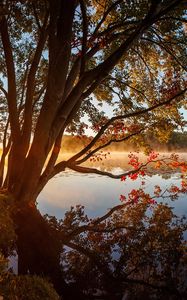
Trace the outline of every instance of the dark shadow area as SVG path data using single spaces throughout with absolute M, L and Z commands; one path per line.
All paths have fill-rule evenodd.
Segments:
M 18 274 L 30 274 L 43 276 L 49 278 L 57 292 L 61 295 L 63 295 L 63 299 L 83 299 L 81 293 L 79 294 L 78 287 L 77 290 L 72 290 L 70 286 L 66 283 L 63 274 L 63 270 L 61 266 L 61 256 L 62 242 L 58 235 L 58 231 L 49 224 L 47 220 L 43 217 L 37 209 L 26 208 L 15 215 L 15 219 L 17 239 L 18 267 Z

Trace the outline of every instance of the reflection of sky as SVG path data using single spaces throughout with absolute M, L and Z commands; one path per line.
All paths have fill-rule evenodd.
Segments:
M 41 212 L 56 216 L 57 218 L 61 218 L 70 207 L 79 204 L 84 205 L 88 215 L 92 217 L 101 215 L 107 211 L 107 209 L 112 207 L 120 203 L 119 198 L 121 194 L 127 195 L 132 189 L 140 188 L 141 179 L 134 181 L 128 179 L 124 182 L 122 182 L 118 179 L 113 179 L 98 175 L 91 174 L 89 175 L 66 171 L 61 174 L 61 175 L 54 178 L 48 183 L 38 198 L 38 206 Z M 174 174 L 171 178 L 165 179 L 159 175 L 154 175 L 151 177 L 146 177 L 146 190 L 152 194 L 155 185 L 160 185 L 160 187 L 164 189 L 172 184 L 180 185 L 180 177 Z M 174 208 L 177 215 L 187 215 L 187 202 L 186 195 L 182 195 L 177 201 L 167 201 Z M 113 171 L 121 173 L 122 170 L 118 167 Z
M 127 178 L 126 182 L 97 175 L 85 175 L 72 172 L 65 172 L 61 175 L 51 180 L 40 195 L 38 199 L 38 206 L 41 212 L 45 214 L 54 215 L 58 218 L 62 218 L 65 212 L 72 206 L 79 204 L 84 205 L 86 212 L 91 217 L 99 216 L 105 213 L 107 209 L 112 207 L 120 203 L 119 198 L 120 194 L 126 194 L 132 190 L 132 188 L 138 188 L 140 185 L 140 180 L 132 181 Z M 164 188 L 172 183 L 180 185 L 180 180 L 177 175 L 165 180 L 160 175 L 153 175 L 155 176 L 145 178 L 147 190 L 151 192 L 152 188 L 157 184 Z M 178 200 L 174 201 L 168 201 L 169 205 L 173 207 L 177 216 L 187 215 L 187 202 L 186 195 L 184 195 Z M 14 272 L 17 273 L 17 256 L 10 257 L 9 265 L 13 268 Z M 184 234 L 186 241 L 187 239 L 187 233 Z M 114 171 L 121 171 L 118 167 Z

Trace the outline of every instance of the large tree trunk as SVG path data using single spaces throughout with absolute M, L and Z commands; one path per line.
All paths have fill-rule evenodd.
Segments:
M 62 245 L 57 232 L 53 229 L 50 226 L 44 217 L 39 212 L 36 207 L 25 206 L 18 210 L 14 215 L 14 220 L 16 228 L 17 240 L 18 266 L 18 274 L 36 274 L 40 276 L 44 276 L 50 279 L 54 286 L 57 292 L 62 296 L 64 300 L 68 300 L 77 299 L 84 300 L 85 298 L 81 292 L 78 287 L 71 288 L 64 280 L 61 265 L 60 257 L 62 249 Z

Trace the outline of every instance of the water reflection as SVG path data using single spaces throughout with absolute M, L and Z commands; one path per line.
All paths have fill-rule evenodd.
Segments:
M 187 296 L 187 285 L 186 278 L 187 274 L 186 245 L 183 239 L 183 233 L 186 229 L 185 220 L 176 217 L 168 206 L 163 204 L 158 204 L 150 210 L 145 197 L 141 196 L 137 204 L 122 204 L 114 207 L 100 218 L 90 219 L 86 216 L 82 207 L 78 206 L 67 211 L 63 219 L 58 221 L 53 217 L 44 218 L 35 211 L 28 211 L 23 221 L 27 220 L 27 229 L 25 234 L 22 225 L 19 238 L 21 242 L 19 252 L 24 265 L 31 274 L 47 274 L 51 279 L 56 289 L 65 300 L 123 300 L 157 299 L 162 300 L 185 300 Z
M 118 206 L 102 217 L 95 220 L 90 221 L 85 218 L 82 208 L 71 209 L 57 227 L 62 233 L 66 232 L 64 239 L 65 243 L 70 249 L 64 249 L 62 254 L 65 270 L 65 275 L 72 285 L 76 282 L 87 297 L 86 299 L 100 299 L 121 300 L 122 298 L 127 300 L 154 299 L 169 299 L 173 300 L 186 299 L 187 293 L 186 279 L 187 273 L 186 251 L 186 246 L 182 238 L 182 233 L 186 229 L 186 225 L 183 219 L 176 218 L 169 207 L 163 204 L 158 205 L 147 215 L 147 202 L 142 197 L 137 205 Z M 71 241 L 67 243 L 68 236 L 70 236 Z
M 93 174 L 81 174 L 67 170 L 51 180 L 44 189 L 38 198 L 38 207 L 42 213 L 49 213 L 50 215 L 54 215 L 58 218 L 61 218 L 64 214 L 66 210 L 75 205 L 80 204 L 85 206 L 87 214 L 92 217 L 101 215 L 108 209 L 119 203 L 119 198 L 120 194 L 128 194 L 133 189 L 139 188 L 141 183 L 142 179 L 138 179 L 135 181 L 128 179 L 124 182 L 122 182 L 118 179 L 113 179 Z M 111 155 L 111 157 L 103 162 L 98 162 L 94 163 L 94 166 L 106 171 L 111 171 L 116 174 L 118 174 L 131 168 L 128 164 L 128 154 L 124 153 L 118 154 L 116 153 Z M 152 192 L 155 185 L 160 185 L 163 189 L 172 184 L 180 186 L 180 174 L 164 173 L 164 170 L 160 170 L 160 174 L 153 174 L 144 178 L 146 183 L 146 190 L 150 193 Z M 182 195 L 176 202 L 168 201 L 169 204 L 175 208 L 175 213 L 179 215 L 187 215 L 187 205 L 185 195 Z M 185 158 L 185 154 L 181 154 L 181 157 Z M 141 160 L 146 158 L 142 155 Z
M 172 300 L 187 299 L 187 284 L 186 279 L 187 273 L 186 246 L 184 234 L 187 227 L 184 219 L 176 216 L 187 215 L 186 195 L 181 196 L 177 201 L 166 200 L 169 206 L 160 203 L 150 209 L 145 197 L 141 196 L 138 203 L 129 205 L 121 204 L 119 200 L 120 194 L 127 194 L 133 189 L 139 189 L 142 179 L 140 178 L 135 181 L 128 179 L 125 182 L 97 175 L 87 175 L 71 172 L 67 170 L 49 182 L 38 199 L 38 207 L 43 214 L 47 213 L 53 217 L 44 217 L 35 209 L 28 208 L 24 211 L 19 211 L 17 218 L 17 245 L 19 260 L 19 267 L 22 272 L 47 276 L 53 283 L 56 290 L 66 300 L 89 300 L 93 299 L 112 300 L 132 300 L 149 299 Z M 159 185 L 163 189 L 172 184 L 180 186 L 180 174 L 162 173 L 144 177 L 146 184 L 145 190 L 151 194 L 155 185 Z M 104 168 L 118 174 L 127 169 L 127 162 L 120 157 L 116 157 L 113 163 L 106 161 L 104 165 L 96 167 Z M 85 211 L 82 206 L 75 206 L 79 204 L 85 206 Z

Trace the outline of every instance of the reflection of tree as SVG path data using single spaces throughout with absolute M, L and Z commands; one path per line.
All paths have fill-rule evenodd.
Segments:
M 187 291 L 183 285 L 187 269 L 185 263 L 185 246 L 182 240 L 182 234 L 186 227 L 183 220 L 177 220 L 171 210 L 167 205 L 160 204 L 147 214 L 147 204 L 146 200 L 142 200 L 142 202 L 136 205 L 123 205 L 114 208 L 103 217 L 88 222 L 89 225 L 80 225 L 85 219 L 82 208 L 78 207 L 67 213 L 65 219 L 57 226 L 61 233 L 66 231 L 67 236 L 71 236 L 71 241 L 64 243 L 72 249 L 64 252 L 62 256 L 64 264 L 64 271 L 68 281 L 78 283 L 81 288 L 85 293 L 90 295 L 90 299 L 99 290 L 102 295 L 101 299 L 121 299 L 124 293 L 128 292 L 128 299 L 140 299 L 146 296 L 146 299 L 153 299 L 153 295 L 158 299 L 164 299 L 171 295 L 175 299 L 179 299 Z
M 183 240 L 183 233 L 186 228 L 185 219 L 178 219 L 167 205 L 159 204 L 149 209 L 148 195 L 144 194 L 138 204 L 126 203 L 114 207 L 101 217 L 91 220 L 85 214 L 82 206 L 72 207 L 65 215 L 63 220 L 57 221 L 55 217 L 42 217 L 34 208 L 32 213 L 28 212 L 26 230 L 19 234 L 20 242 L 19 254 L 26 273 L 43 274 L 51 278 L 58 292 L 63 295 L 63 299 L 121 299 L 125 293 L 128 299 L 171 299 L 184 299 L 187 294 L 187 288 L 185 284 L 185 275 L 187 275 L 186 246 Z M 20 222 L 26 223 L 22 217 L 27 215 L 20 212 Z

